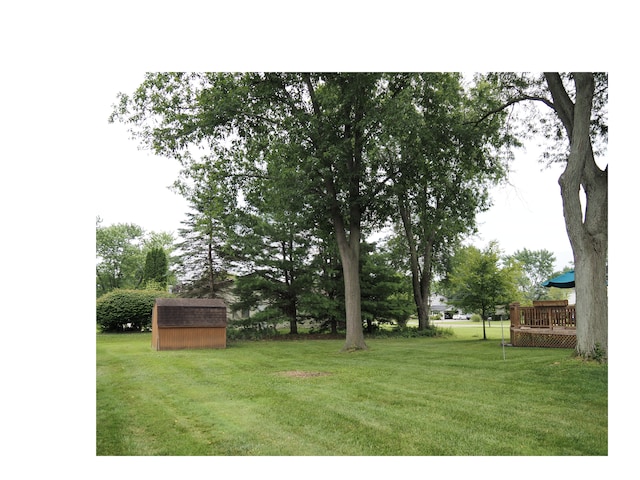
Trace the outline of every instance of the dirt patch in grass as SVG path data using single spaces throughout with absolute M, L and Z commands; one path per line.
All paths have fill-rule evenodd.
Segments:
M 303 371 L 296 370 L 292 371 L 279 372 L 279 375 L 287 377 L 300 378 L 306 378 L 326 376 L 331 374 L 324 372 L 317 372 Z

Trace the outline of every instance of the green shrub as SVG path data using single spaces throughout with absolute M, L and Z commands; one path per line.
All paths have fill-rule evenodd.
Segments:
M 480 322 L 482 321 L 482 317 L 478 314 L 472 314 L 471 318 L 469 319 L 473 322 Z
M 170 296 L 167 292 L 158 290 L 134 290 L 116 289 L 98 298 L 96 304 L 96 318 L 98 326 L 105 332 L 113 332 L 131 330 L 136 331 L 140 331 L 151 328 L 151 323 L 153 307 L 156 298 Z
M 378 330 L 370 334 L 366 334 L 367 337 L 376 338 L 406 338 L 429 337 L 442 337 L 452 335 L 453 331 L 449 328 L 434 327 L 421 330 L 415 327 L 406 327 L 402 328 L 396 328 L 391 330 L 383 329 Z
M 256 312 L 250 317 L 232 320 L 228 323 L 227 330 L 227 340 L 260 340 L 270 338 L 278 335 L 277 325 L 281 323 L 288 323 L 288 320 L 283 318 L 277 309 L 268 308 L 263 311 Z

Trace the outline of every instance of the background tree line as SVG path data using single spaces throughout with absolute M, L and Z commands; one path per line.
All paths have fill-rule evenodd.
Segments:
M 365 348 L 363 333 L 362 253 L 364 241 L 371 232 L 402 217 L 402 232 L 409 247 L 413 295 L 422 329 L 429 328 L 425 305 L 428 301 L 433 259 L 447 257 L 446 249 L 475 228 L 475 213 L 488 207 L 487 188 L 503 176 L 514 139 L 503 125 L 507 115 L 497 112 L 484 122 L 469 121 L 496 104 L 499 94 L 488 81 L 465 87 L 460 74 L 408 73 L 159 73 L 149 74 L 133 95 L 122 94 L 111 119 L 131 124 L 133 135 L 157 153 L 178 159 L 184 168 L 176 187 L 189 196 L 201 223 L 211 217 L 224 238 L 234 238 L 255 235 L 254 225 L 271 226 L 281 259 L 279 267 L 288 296 L 290 316 L 296 310 L 292 293 L 296 281 L 294 252 L 289 250 L 309 232 L 326 239 L 337 252 L 342 275 L 346 330 L 345 350 Z M 247 250 L 222 252 L 233 262 Z M 196 147 L 208 152 L 194 159 L 193 152 Z
M 345 328 L 345 310 L 342 273 L 337 247 L 320 238 L 309 235 L 296 256 L 291 243 L 275 242 L 261 230 L 250 235 L 247 229 L 229 245 L 220 244 L 214 249 L 207 245 L 202 256 L 202 244 L 193 240 L 196 236 L 190 215 L 179 239 L 163 247 L 153 247 L 154 241 L 147 244 L 143 269 L 140 238 L 136 235 L 120 237 L 120 256 L 108 259 L 99 256 L 97 271 L 116 265 L 116 271 L 127 271 L 127 266 L 136 265 L 127 281 L 99 295 L 99 324 L 107 331 L 148 328 L 153 298 L 171 293 L 186 297 L 223 297 L 234 300 L 229 306 L 236 311 L 253 311 L 252 316 L 237 321 L 235 325 L 250 330 L 267 330 L 287 322 L 291 334 L 297 333 L 299 324 L 304 322 L 315 331 L 337 333 Z M 532 300 L 566 297 L 565 291 L 540 287 L 542 281 L 558 273 L 553 271 L 554 256 L 551 252 L 522 250 L 508 256 L 501 255 L 497 242 L 493 242 L 486 250 L 461 245 L 453 250 L 447 271 L 432 282 L 431 290 L 448 297 L 448 302 L 466 312 L 480 314 L 483 320 L 496 313 L 496 309 L 513 301 L 530 304 Z M 376 243 L 364 243 L 361 267 L 363 328 L 371 333 L 384 323 L 405 327 L 409 317 L 418 317 L 413 296 L 412 275 L 397 246 L 398 237 L 392 235 Z M 106 232 L 145 231 L 137 225 L 99 227 L 101 234 L 97 236 L 97 254 L 107 251 L 113 240 Z M 101 288 L 102 277 L 97 276 L 96 287 Z M 166 258 L 172 258 L 171 272 Z M 139 282 L 136 272 L 146 279 Z M 168 240 L 171 235 L 165 234 L 160 237 Z M 170 279 L 167 285 L 161 279 Z
M 170 256 L 175 248 L 173 235 L 165 232 L 147 232 L 140 226 L 133 224 L 119 224 L 103 226 L 101 217 L 96 217 L 96 296 L 98 297 L 115 289 L 138 289 L 150 286 L 164 288 L 176 282 L 176 278 L 169 264 L 176 261 Z
M 427 305 L 434 274 L 451 271 L 452 253 L 465 235 L 475 232 L 475 214 L 488 208 L 488 188 L 503 179 L 519 133 L 508 121 L 509 108 L 516 103 L 537 101 L 552 108 L 551 122 L 542 123 L 561 133 L 555 126 L 563 125 L 570 141 L 579 138 L 595 146 L 590 135 L 606 134 L 606 118 L 601 107 L 606 104 L 606 75 L 479 75 L 468 85 L 460 74 L 448 73 L 150 73 L 132 94 L 121 93 L 110 120 L 129 124 L 132 135 L 155 153 L 176 159 L 184 167 L 175 187 L 189 199 L 194 213 L 191 233 L 203 242 L 209 286 L 215 288 L 215 262 L 245 267 L 254 286 L 245 290 L 255 296 L 263 287 L 277 285 L 268 304 L 295 323 L 302 299 L 297 287 L 306 275 L 299 267 L 318 257 L 317 239 L 322 239 L 339 260 L 346 327 L 345 350 L 365 348 L 363 329 L 365 244 L 370 234 L 386 226 L 398 237 L 394 245 L 402 247 L 420 328 L 429 329 Z M 564 185 L 583 177 L 591 193 L 595 221 L 602 220 L 602 197 L 606 205 L 606 180 L 600 183 L 591 164 L 595 150 L 579 153 L 571 142 Z M 572 226 L 574 251 L 594 232 L 598 252 L 606 251 L 606 234 L 595 224 L 587 230 Z M 563 188 L 565 216 L 569 228 L 574 190 Z M 587 267 L 599 269 L 602 257 L 581 257 Z M 585 123 L 605 128 L 585 130 Z

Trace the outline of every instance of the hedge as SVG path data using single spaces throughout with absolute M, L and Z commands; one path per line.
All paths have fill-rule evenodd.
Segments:
M 96 322 L 103 332 L 113 332 L 130 330 L 139 331 L 151 328 L 152 311 L 156 298 L 171 297 L 166 291 L 152 290 L 136 290 L 116 289 L 98 298 L 96 304 Z

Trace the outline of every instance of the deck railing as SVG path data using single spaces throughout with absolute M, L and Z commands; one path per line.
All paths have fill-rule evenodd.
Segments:
M 568 305 L 568 300 L 554 300 L 552 301 L 534 301 L 532 307 L 523 307 L 518 303 L 512 303 L 510 307 L 511 328 L 524 328 L 568 329 L 576 327 L 575 305 Z

